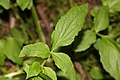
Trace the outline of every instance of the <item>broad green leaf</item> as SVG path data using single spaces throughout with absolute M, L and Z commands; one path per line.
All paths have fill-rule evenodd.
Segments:
M 57 80 L 57 78 L 56 74 L 52 69 L 48 67 L 44 67 L 42 73 L 48 76 L 53 80 Z
M 28 56 L 32 57 L 36 57 L 47 58 L 50 56 L 50 52 L 49 48 L 46 44 L 42 42 L 37 42 L 39 43 L 31 44 L 30 44 L 26 46 L 24 46 L 20 53 L 20 57 Z
M 75 72 L 74 67 L 71 60 L 69 56 L 64 53 L 52 53 L 52 57 L 57 67 L 61 69 L 62 71 L 66 73 L 67 77 L 71 80 L 76 80 Z
M 110 12 L 120 11 L 120 0 L 113 0 L 115 1 L 111 0 L 102 0 L 102 3 L 105 7 L 106 5 L 109 6 Z
M 14 28 L 12 28 L 11 31 L 12 36 L 13 36 L 16 41 L 20 46 L 21 48 L 24 42 L 24 40 L 21 33 L 18 29 Z
M 34 76 L 38 76 L 38 75 L 42 70 L 42 68 L 39 62 L 34 62 L 33 64 L 29 66 L 26 64 L 25 67 L 27 68 L 24 68 L 27 74 L 26 80 L 27 79 Z
M 88 5 L 86 4 L 81 6 L 75 7 L 74 7 L 71 9 L 63 16 L 61 18 L 58 22 L 56 26 L 54 31 L 53 32 L 51 38 L 52 36 L 52 50 L 54 50 L 61 46 L 66 46 L 70 44 L 74 41 L 75 36 L 76 36 L 83 26 L 84 20 L 85 22 L 85 17 L 87 13 Z
M 106 71 L 110 73 L 109 74 L 115 78 L 116 80 L 120 80 L 120 63 L 119 65 L 120 61 L 120 46 L 118 46 L 118 44 L 114 41 L 111 39 L 104 37 L 101 39 L 100 38 L 98 42 L 100 42 L 98 44 L 100 45 L 96 47 L 98 47 L 101 60 L 103 66 Z
M 31 8 L 33 4 L 33 0 L 17 0 L 18 7 L 19 5 L 21 9 L 24 10 L 27 8 L 30 9 Z
M 107 6 L 104 6 L 100 8 L 97 13 L 94 19 L 94 27 L 96 32 L 102 31 L 102 30 L 106 29 L 109 25 L 109 14 L 108 16 L 109 11 Z
M 91 77 L 98 80 L 102 80 L 103 79 L 103 75 L 102 70 L 98 67 L 93 67 L 90 71 L 90 73 Z
M 15 40 L 13 39 L 15 38 L 10 37 L 8 38 L 7 38 L 5 43 L 4 52 L 5 56 L 7 56 L 7 58 L 18 64 L 21 64 L 22 60 L 23 59 L 19 58 L 20 50 L 21 50 L 19 46 Z
M 0 65 L 4 65 L 5 59 L 4 51 L 4 47 L 5 41 L 4 40 L 0 40 Z
M 89 48 L 96 40 L 96 36 L 95 32 L 88 30 L 84 32 L 83 37 L 80 38 L 82 38 L 80 42 L 77 46 L 75 50 L 75 52 L 78 52 L 83 51 Z M 77 44 L 76 42 L 75 45 Z M 80 39 L 79 38 L 79 40 L 80 40 Z
M 39 77 L 35 77 L 30 80 L 43 80 L 43 79 Z
M 0 0 L 0 5 L 4 7 L 5 9 L 9 9 L 10 7 L 10 0 Z

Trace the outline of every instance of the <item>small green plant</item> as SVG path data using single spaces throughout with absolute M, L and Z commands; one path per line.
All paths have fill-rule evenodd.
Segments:
M 15 79 L 13 77 L 20 76 L 20 77 L 19 80 L 25 80 L 23 79 L 32 80 L 57 80 L 58 75 L 59 75 L 57 70 L 61 70 L 62 71 L 62 75 L 66 77 L 67 75 L 68 80 L 76 80 L 77 71 L 75 72 L 76 65 L 75 64 L 73 65 L 71 58 L 74 60 L 72 61 L 78 60 L 81 64 L 85 72 L 87 72 L 83 74 L 86 75 L 88 80 L 93 80 L 93 79 L 97 80 L 110 79 L 114 78 L 116 80 L 120 80 L 120 28 L 120 24 L 114 21 L 115 16 L 119 14 L 120 8 L 120 0 L 100 0 L 102 4 L 101 5 L 103 6 L 97 6 L 97 8 L 93 8 L 90 13 L 94 19 L 94 20 L 90 19 L 93 23 L 89 22 L 88 21 L 84 27 L 83 28 L 84 21 L 85 23 L 85 18 L 88 12 L 88 4 L 86 4 L 79 6 L 74 6 L 72 0 L 68 1 L 70 2 L 69 4 L 72 8 L 64 15 L 59 19 L 55 28 L 51 35 L 51 44 L 50 48 L 45 42 L 44 37 L 42 33 L 41 25 L 39 24 L 38 19 L 37 13 L 33 4 L 33 0 L 0 0 L 0 7 L 0 11 L 2 11 L 1 9 L 5 9 L 7 10 L 11 9 L 15 14 L 21 25 L 20 26 L 21 32 L 19 29 L 15 28 L 11 28 L 10 31 L 11 35 L 8 36 L 1 40 L 0 41 L 0 66 L 3 66 L 6 58 L 12 61 L 17 67 L 21 65 L 23 65 L 23 69 L 19 68 L 16 72 L 5 75 L 0 76 L 0 80 L 11 80 Z M 21 16 L 19 12 L 19 10 L 18 6 L 23 12 L 26 8 L 27 9 L 32 12 L 31 13 L 35 28 L 36 35 L 37 37 L 41 42 L 39 42 L 35 43 L 35 38 L 31 33 L 27 26 L 28 26 L 24 21 Z M 72 52 L 72 57 L 68 55 L 63 51 L 65 50 L 61 51 L 59 50 L 70 46 L 70 48 Z M 94 52 L 97 53 L 98 50 L 98 55 L 94 57 Z M 115 27 L 112 27 L 111 23 L 115 23 Z M 82 76 L 78 78 L 84 77 L 81 72 L 79 72 Z M 0 23 L 2 23 L 2 19 L 0 17 Z M 50 62 L 52 66 L 46 64 Z M 92 25 L 88 29 L 89 24 Z M 23 47 L 23 44 L 27 46 Z M 67 49 L 67 52 L 69 52 L 69 49 Z M 99 63 L 101 61 L 102 65 Z M 104 73 L 106 71 L 109 73 Z M 92 53 L 92 58 L 91 56 Z M 22 71 L 24 70 L 25 72 Z
M 24 47 L 23 48 L 20 54 L 20 57 L 26 57 L 24 56 L 31 57 L 39 57 L 43 59 L 45 59 L 42 64 L 36 61 L 31 64 L 32 65 L 25 64 L 25 65 L 24 69 L 27 74 L 27 75 L 26 79 L 30 78 L 35 79 L 42 80 L 42 78 L 48 80 L 48 77 L 53 80 L 57 80 L 57 78 L 55 72 L 49 67 L 44 67 L 44 65 L 47 59 L 52 58 L 53 58 L 54 61 L 56 66 L 64 72 L 66 73 L 67 77 L 71 80 L 76 80 L 74 67 L 71 60 L 69 56 L 64 53 L 58 52 L 56 52 L 56 48 L 57 49 L 62 46 L 66 46 L 71 44 L 74 40 L 75 36 L 76 36 L 83 26 L 84 20 L 85 22 L 85 17 L 87 13 L 87 8 L 88 8 L 87 4 L 84 5 L 76 7 L 74 7 L 71 9 L 63 16 L 61 18 L 58 22 L 51 36 L 52 40 L 51 39 L 52 44 L 52 48 L 50 50 L 49 48 L 45 43 L 41 42 L 40 42 L 33 44 L 28 45 Z M 47 77 L 44 76 L 46 75 Z

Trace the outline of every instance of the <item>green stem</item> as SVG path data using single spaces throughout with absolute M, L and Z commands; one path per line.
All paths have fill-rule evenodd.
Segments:
M 17 72 L 13 72 L 5 75 L 0 76 L 0 77 L 11 78 L 15 77 L 16 76 L 24 73 L 23 70 L 18 70 Z
M 44 60 L 42 64 L 41 65 L 41 66 L 45 66 L 43 65 L 45 64 L 47 60 Z
M 107 35 L 103 35 L 99 33 L 96 33 L 97 35 L 101 37 L 101 38 L 106 36 Z
M 42 32 L 41 26 L 39 22 L 38 16 L 34 6 L 34 4 L 31 9 L 31 11 L 33 19 L 36 29 L 36 31 L 40 40 L 43 42 L 45 42 L 45 39 Z

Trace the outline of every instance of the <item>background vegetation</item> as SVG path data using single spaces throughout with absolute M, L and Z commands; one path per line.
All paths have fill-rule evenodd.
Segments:
M 20 52 L 23 48 L 23 46 L 41 41 L 41 42 L 45 42 L 50 48 L 51 46 L 51 38 L 51 34 L 55 28 L 55 26 L 60 18 L 62 16 L 71 8 L 75 6 L 78 6 L 83 4 L 88 3 L 88 13 L 86 17 L 84 25 L 82 29 L 71 45 L 60 47 L 57 51 L 66 53 L 72 60 L 76 73 L 76 80 L 115 80 L 113 79 L 119 80 L 120 68 L 120 54 L 115 54 L 116 52 L 120 53 L 120 46 L 119 48 L 120 40 L 120 0 L 58 0 L 31 0 L 24 2 L 24 0 L 0 0 L 0 80 L 25 80 L 26 74 L 23 70 L 23 64 L 26 63 L 30 64 L 35 61 L 43 62 L 43 59 L 26 57 L 22 58 L 19 57 Z M 56 72 L 57 76 L 57 80 L 68 80 L 66 74 L 65 74 L 59 69 L 55 66 L 53 59 L 49 59 L 45 62 L 44 66 L 47 66 L 51 68 Z M 101 38 L 101 40 L 102 48 L 99 48 L 98 45 L 99 41 L 95 39 L 100 39 L 100 37 L 104 35 L 109 36 L 110 39 L 115 40 L 112 42 L 113 41 L 107 42 L 107 41 L 103 39 L 103 43 Z M 109 60 L 108 59 L 110 55 L 112 56 L 110 60 L 112 60 L 107 62 L 103 59 Z M 99 54 L 99 52 L 102 52 L 107 55 L 105 55 Z M 92 31 L 96 30 L 96 34 L 95 34 L 91 32 Z M 111 50 L 111 54 L 107 54 L 109 50 L 110 52 Z M 103 26 L 99 28 L 95 26 Z M 117 44 L 117 48 L 115 47 L 116 43 Z M 112 70 L 107 69 L 110 67 Z M 33 79 L 33 80 L 37 80 L 38 79 Z M 115 45 L 113 45 L 114 41 Z M 95 43 L 96 41 L 96 44 L 92 44 Z M 114 67 L 117 66 L 118 68 Z M 108 47 L 111 46 L 112 45 L 112 47 Z M 78 44 L 80 43 L 81 45 Z

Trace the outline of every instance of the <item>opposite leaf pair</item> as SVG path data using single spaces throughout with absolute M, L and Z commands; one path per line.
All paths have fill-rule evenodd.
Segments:
M 62 71 L 66 73 L 67 77 L 71 80 L 76 80 L 75 72 L 74 67 L 71 60 L 69 56 L 64 53 L 55 52 L 56 49 L 62 46 L 66 46 L 71 44 L 74 40 L 75 36 L 76 36 L 83 26 L 83 22 L 84 23 L 87 12 L 88 6 L 87 4 L 84 5 L 76 7 L 74 7 L 71 9 L 62 17 L 61 18 L 58 22 L 55 28 L 55 29 L 52 34 L 52 47 L 51 52 L 49 48 L 46 44 L 45 44 L 41 42 L 40 42 L 33 44 L 28 45 L 23 48 L 20 54 L 20 57 L 28 56 L 29 57 L 39 57 L 49 59 L 47 58 L 52 57 L 57 67 L 61 69 Z M 27 74 L 27 78 L 31 78 L 31 76 L 33 80 L 42 80 L 45 68 L 47 72 L 48 73 L 50 73 L 50 71 L 54 71 L 50 68 L 46 68 L 47 67 L 39 68 L 41 67 L 43 66 L 38 63 L 39 62 L 35 62 L 28 68 L 24 68 Z M 52 78 L 52 75 L 48 74 L 45 74 L 46 75 L 51 78 L 52 80 L 56 80 L 58 78 Z M 33 73 L 34 71 L 33 67 L 38 69 L 40 71 Z M 54 75 L 55 77 L 57 76 L 55 75 Z M 38 79 L 33 79 L 36 78 Z M 32 70 L 33 72 L 31 72 Z M 36 77 L 33 77 L 34 76 Z

